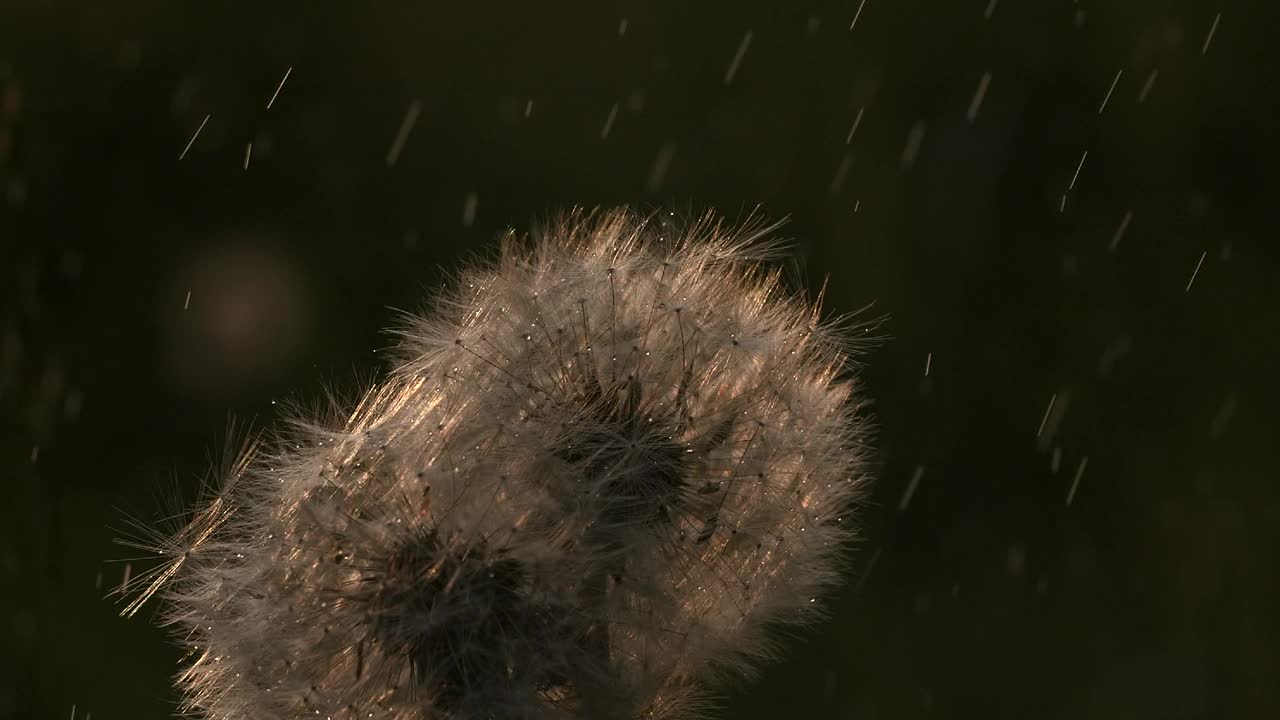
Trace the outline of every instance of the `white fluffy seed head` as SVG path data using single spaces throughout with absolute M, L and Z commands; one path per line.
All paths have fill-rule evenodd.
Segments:
M 684 717 L 697 711 L 721 675 L 744 675 L 771 652 L 769 629 L 817 618 L 815 596 L 835 579 L 840 555 L 852 531 L 846 518 L 863 482 L 864 425 L 856 409 L 846 333 L 818 321 L 817 308 L 786 292 L 778 274 L 756 261 L 772 250 L 753 229 L 726 229 L 709 217 L 684 227 L 621 211 L 569 213 L 531 241 L 507 237 L 496 262 L 467 269 L 427 314 L 407 317 L 395 368 L 339 423 L 300 421 L 295 432 L 236 468 L 235 486 L 197 514 L 167 585 L 168 620 L 182 627 L 192 659 L 180 677 L 188 709 L 212 718 L 505 718 Z

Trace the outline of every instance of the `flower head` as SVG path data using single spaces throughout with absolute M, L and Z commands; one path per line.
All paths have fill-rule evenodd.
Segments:
M 864 435 L 847 366 L 847 336 L 819 320 L 816 308 L 784 290 L 779 273 L 760 262 L 770 249 L 752 229 L 729 230 L 709 217 L 682 228 L 624 211 L 568 214 L 531 241 L 507 237 L 495 263 L 470 267 L 427 313 L 407 317 L 394 369 L 338 424 L 307 422 L 241 469 L 233 491 L 195 519 L 203 541 L 189 545 L 167 591 L 171 620 L 184 628 L 193 659 L 180 678 L 190 708 L 213 718 L 537 718 L 668 717 L 693 711 L 721 674 L 744 674 L 770 652 L 769 628 L 816 618 L 815 596 L 833 581 L 849 528 L 844 519 L 864 480 Z

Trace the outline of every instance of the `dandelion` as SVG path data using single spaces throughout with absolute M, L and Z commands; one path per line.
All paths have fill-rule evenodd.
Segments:
M 721 681 L 746 675 L 776 651 L 774 629 L 820 618 L 816 596 L 835 581 L 851 528 L 847 517 L 863 485 L 866 432 L 855 394 L 849 326 L 820 320 L 817 307 L 785 291 L 765 226 L 728 227 L 709 216 L 685 226 L 619 211 L 569 213 L 530 241 L 508 234 L 494 263 L 467 268 L 425 314 L 405 316 L 394 368 L 349 413 L 332 423 L 299 414 L 288 430 L 235 465 L 235 479 L 171 542 L 151 543 L 167 559 L 138 599 L 160 594 L 190 656 L 178 679 L 188 711 L 211 718 L 661 718 L 695 716 Z

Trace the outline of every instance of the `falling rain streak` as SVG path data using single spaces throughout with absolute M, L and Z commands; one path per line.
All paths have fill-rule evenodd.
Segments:
M 917 465 L 899 501 L 897 508 L 899 512 L 905 512 L 914 496 L 917 490 L 925 470 L 925 465 Z
M 292 67 L 289 67 L 284 74 L 266 106 L 267 111 L 271 109 L 289 77 L 292 71 Z
M 1123 73 L 1123 69 L 1117 71 L 1098 109 L 1098 114 L 1101 115 L 1105 109 Z
M 184 159 L 210 118 L 212 114 L 207 114 L 202 121 L 182 151 L 178 159 L 180 160 Z
M 422 109 L 422 102 L 415 99 L 408 108 L 386 156 L 385 163 L 386 167 L 391 168 L 396 164 L 417 121 Z
M 1201 48 L 1201 55 L 1205 55 L 1208 51 L 1221 18 L 1221 12 L 1219 12 L 1215 15 Z
M 861 595 L 875 568 L 882 554 L 882 548 L 877 547 L 873 552 L 862 571 L 854 588 L 855 597 Z
M 747 52 L 751 44 L 753 37 L 753 31 L 747 31 L 743 36 L 735 53 L 725 73 L 723 81 L 726 86 L 732 83 Z
M 1203 251 L 1199 258 L 1191 275 L 1183 292 L 1189 292 L 1199 272 L 1207 254 L 1207 251 Z
M 836 195 L 842 190 L 854 160 L 854 155 L 851 153 L 845 153 L 840 162 L 828 187 L 828 193 L 832 195 Z
M 1088 150 L 1083 151 L 1083 152 L 1066 190 L 1061 196 L 1059 212 L 1065 212 L 1067 202 L 1071 192 L 1074 188 L 1083 168 L 1088 155 Z
M 1057 395 L 1055 392 L 1050 399 L 1036 433 L 1036 437 L 1039 438 L 1042 434 L 1049 419 L 1057 399 Z
M 851 22 L 849 26 L 849 30 L 852 31 L 855 27 L 861 15 L 866 2 L 866 0 L 860 0 L 858 7 Z
M 1083 168 L 1088 155 L 1088 150 L 1083 151 L 1083 152 L 1076 169 L 1068 186 L 1068 191 L 1073 190 Z
M 905 170 L 909 170 L 914 164 L 919 154 L 925 135 L 925 125 L 924 121 L 917 121 L 911 128 L 907 138 L 906 143 L 901 156 L 901 167 Z
M 982 103 L 986 95 L 992 76 L 990 72 L 984 72 L 979 81 L 969 105 L 966 115 L 969 122 L 972 123 L 976 120 Z
M 462 219 L 462 223 L 464 227 L 468 228 L 472 227 L 475 221 L 478 207 L 478 193 L 472 192 L 467 194 L 464 200 Z
M 1108 246 L 1108 251 L 1113 252 L 1117 249 L 1133 218 L 1132 211 L 1127 210 L 1124 214 L 1118 226 L 1114 232 Z
M 1158 69 L 1152 69 L 1145 80 L 1137 98 L 1137 102 L 1141 104 L 1145 102 L 1158 77 L 1159 73 Z
M 845 141 L 846 145 L 850 144 L 862 120 L 865 106 L 859 108 L 852 124 L 846 136 Z
M 646 190 L 651 194 L 656 193 L 661 189 L 676 153 L 676 144 L 672 141 L 667 141 L 662 144 L 652 165 L 646 181 Z
M 1075 472 L 1071 485 L 1065 500 L 1066 506 L 1071 506 L 1088 463 L 1088 456 L 1083 456 L 1080 461 Z
M 619 111 L 619 103 L 614 103 L 610 108 L 600 132 L 601 139 L 607 139 L 611 132 Z

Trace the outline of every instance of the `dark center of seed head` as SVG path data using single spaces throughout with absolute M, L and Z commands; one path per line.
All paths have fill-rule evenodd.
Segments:
M 526 567 L 515 559 L 490 551 L 481 544 L 461 547 L 442 541 L 435 531 L 424 531 L 405 539 L 385 560 L 380 574 L 365 579 L 374 588 L 369 595 L 373 636 L 382 644 L 388 656 L 404 658 L 410 665 L 414 678 L 435 708 L 452 712 L 486 695 L 491 698 L 511 692 L 515 674 L 536 667 L 530 654 L 537 639 L 528 619 L 538 614 L 525 597 Z
M 598 402 L 587 403 L 588 418 L 572 427 L 562 445 L 553 451 L 556 457 L 575 466 L 589 507 L 594 509 L 594 520 L 600 527 L 613 528 L 635 525 L 650 526 L 669 521 L 669 508 L 678 502 L 680 493 L 687 487 L 688 457 L 685 447 L 674 438 L 675 423 L 665 416 L 644 418 L 634 397 L 620 406 L 609 407 Z

